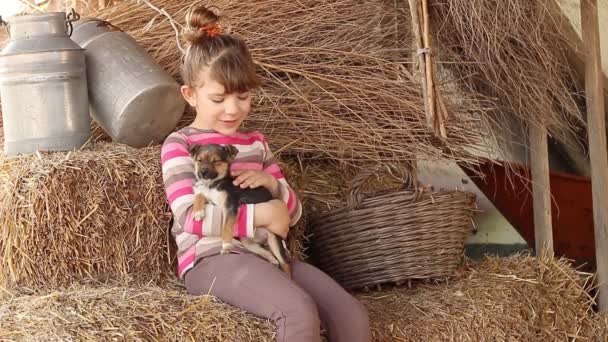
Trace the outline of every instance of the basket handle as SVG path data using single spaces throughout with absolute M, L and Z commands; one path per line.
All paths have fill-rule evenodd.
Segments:
M 376 176 L 382 174 L 388 175 L 400 181 L 402 184 L 401 189 L 410 187 L 417 188 L 417 177 L 413 171 L 404 165 L 387 164 L 385 165 L 379 165 L 366 169 L 362 171 L 354 177 L 351 183 L 348 194 L 346 198 L 347 206 L 350 208 L 360 206 L 365 197 L 362 190 L 363 185 L 373 176 Z

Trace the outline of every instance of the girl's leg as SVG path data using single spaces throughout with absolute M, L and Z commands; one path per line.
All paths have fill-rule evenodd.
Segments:
M 185 282 L 188 292 L 197 295 L 210 293 L 223 301 L 244 310 L 257 316 L 273 320 L 277 327 L 277 342 L 303 342 L 320 341 L 320 321 L 315 301 L 301 288 L 291 281 L 277 268 L 266 261 L 254 255 L 228 254 L 212 256 L 205 258 L 186 274 Z
M 371 341 L 371 334 L 369 320 L 367 311 L 363 304 L 351 295 L 329 276 L 313 266 L 303 262 L 293 261 L 292 266 L 293 278 L 295 282 L 311 296 L 317 304 L 320 317 L 324 327 L 328 330 L 330 342 L 367 342 Z

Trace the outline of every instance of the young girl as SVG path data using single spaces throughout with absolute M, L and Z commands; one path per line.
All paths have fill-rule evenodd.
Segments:
M 235 248 L 231 254 L 220 255 L 222 209 L 208 204 L 203 221 L 195 220 L 192 213 L 193 199 L 194 167 L 187 148 L 192 144 L 218 143 L 234 145 L 240 151 L 231 168 L 237 186 L 254 188 L 261 186 L 268 188 L 275 199 L 266 203 L 241 206 L 239 217 L 234 228 L 234 237 L 252 237 L 265 231 L 255 229 L 260 226 L 284 238 L 288 233 L 288 228 L 298 221 L 302 213 L 301 205 L 275 162 L 264 136 L 258 132 L 244 132 L 238 129 L 251 109 L 251 92 L 259 86 L 254 63 L 244 42 L 235 36 L 222 33 L 218 16 L 203 6 L 194 10 L 187 19 L 191 31 L 186 37 L 189 43 L 183 59 L 182 72 L 184 83 L 181 90 L 186 101 L 196 109 L 196 118 L 189 126 L 171 134 L 164 142 L 161 153 L 163 178 L 167 195 L 174 217 L 172 233 L 178 248 L 178 276 L 184 280 L 188 291 L 196 295 L 209 293 L 232 305 L 258 316 L 273 320 L 278 329 L 277 341 L 320 341 L 320 324 L 328 330 L 330 342 L 371 341 L 368 316 L 364 306 L 325 274 L 311 265 L 296 261 L 292 263 L 293 279 L 289 279 L 281 270 L 259 257 L 243 249 Z

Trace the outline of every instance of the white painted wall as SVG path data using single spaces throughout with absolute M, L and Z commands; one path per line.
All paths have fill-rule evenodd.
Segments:
M 608 73 L 608 0 L 597 0 L 598 4 L 598 12 L 600 31 L 600 43 L 602 63 L 603 69 L 605 73 Z M 565 15 L 566 15 L 579 35 L 581 35 L 580 0 L 558 0 L 560 6 Z

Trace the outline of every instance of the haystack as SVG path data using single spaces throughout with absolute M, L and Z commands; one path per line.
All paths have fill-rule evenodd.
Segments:
M 407 13 L 380 0 L 363 2 L 352 0 L 326 1 L 309 0 L 296 2 L 273 0 L 248 2 L 226 0 L 201 3 L 219 7 L 227 17 L 232 32 L 243 37 L 249 44 L 263 80 L 263 86 L 254 99 L 254 111 L 245 124 L 265 133 L 274 149 L 281 149 L 288 153 L 296 153 L 340 160 L 357 165 L 361 162 L 399 162 L 423 159 L 475 160 L 470 151 L 478 146 L 486 132 L 484 119 L 477 114 L 486 110 L 465 98 L 458 96 L 458 101 L 447 101 L 451 114 L 446 123 L 448 138 L 444 140 L 437 139 L 431 128 L 427 127 L 420 85 L 403 63 L 408 60 L 411 47 Z M 173 22 L 143 2 L 123 2 L 91 15 L 105 19 L 131 35 L 166 69 L 178 80 L 180 55 L 172 23 L 180 32 L 186 14 L 191 7 L 200 3 L 189 0 L 156 0 L 151 3 L 172 18 Z M 181 126 L 193 118 L 191 112 L 186 112 Z
M 539 0 L 535 1 L 521 0 L 497 1 L 473 0 L 430 0 L 430 17 L 432 21 L 434 46 L 440 59 L 445 62 L 444 67 L 458 80 L 460 92 L 473 96 L 483 95 L 492 102 L 496 109 L 489 112 L 495 125 L 494 129 L 503 145 L 509 145 L 512 137 L 527 134 L 526 130 L 509 130 L 509 119 L 516 119 L 526 125 L 544 125 L 550 134 L 569 144 L 576 144 L 582 141 L 573 141 L 570 133 L 585 126 L 580 108 L 584 103 L 581 89 L 576 88 L 576 78 L 568 63 L 567 53 L 574 45 L 561 30 L 565 18 L 554 0 Z
M 159 147 L 136 149 L 114 144 L 100 143 L 79 151 L 15 157 L 2 157 L 0 164 L 0 228 L 0 284 L 4 287 L 15 285 L 49 287 L 69 284 L 82 278 L 149 281 L 158 280 L 170 272 L 167 232 L 170 218 L 161 181 Z
M 506 259 L 489 259 L 479 264 L 469 264 L 456 279 L 444 284 L 418 284 L 410 288 L 400 288 L 357 294 L 370 311 L 374 341 L 591 341 L 604 342 L 608 336 L 608 321 L 593 314 L 590 307 L 591 299 L 586 291 L 590 284 L 590 275 L 577 272 L 564 260 L 539 260 L 531 257 L 516 256 Z M 0 297 L 0 339 L 17 340 L 54 340 L 105 341 L 124 339 L 134 341 L 154 340 L 175 341 L 191 340 L 206 341 L 272 341 L 275 329 L 270 323 L 223 304 L 209 296 L 197 297 L 188 295 L 177 284 L 163 289 L 154 286 L 132 287 L 87 285 L 74 287 L 66 291 L 35 295 L 15 292 Z

